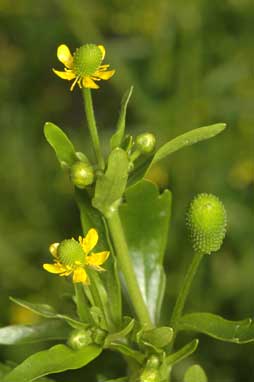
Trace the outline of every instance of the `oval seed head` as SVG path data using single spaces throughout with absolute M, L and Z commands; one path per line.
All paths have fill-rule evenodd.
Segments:
M 219 250 L 223 242 L 226 232 L 226 226 L 227 220 L 225 208 L 221 201 L 215 196 L 211 194 L 207 194 L 200 194 L 194 198 L 187 213 L 187 225 L 194 250 L 205 254 L 209 254 Z
M 138 135 L 135 140 L 136 145 L 138 149 L 142 153 L 149 153 L 153 151 L 155 147 L 156 141 L 156 140 L 155 136 L 151 133 L 144 133 L 139 135 Z
M 94 171 L 91 165 L 82 161 L 73 164 L 71 168 L 71 173 L 70 171 L 71 179 L 72 181 L 75 186 L 81 189 L 83 189 L 87 186 L 92 184 L 94 180 Z
M 99 68 L 101 64 L 103 57 L 102 51 L 101 51 L 97 45 L 93 44 L 86 44 L 77 49 L 76 50 L 73 57 L 73 70 L 77 77 L 81 77 L 93 75 Z
M 60 262 L 66 266 L 72 266 L 76 264 L 83 264 L 85 259 L 85 254 L 80 244 L 74 239 L 68 239 L 63 241 L 59 244 L 57 252 Z
M 92 343 L 93 342 L 91 334 L 92 334 L 90 330 L 85 330 L 81 329 L 83 330 L 74 330 L 71 334 L 68 340 L 68 345 L 74 349 L 75 350 L 81 349 L 82 348 Z

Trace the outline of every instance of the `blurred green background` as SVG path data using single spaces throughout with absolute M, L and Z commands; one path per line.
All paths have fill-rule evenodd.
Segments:
M 94 91 L 94 101 L 104 149 L 108 152 L 108 140 L 113 131 L 122 94 L 132 83 L 135 87 L 128 114 L 128 130 L 135 135 L 140 132 L 151 131 L 156 135 L 159 144 L 193 128 L 218 122 L 227 122 L 228 129 L 214 139 L 183 150 L 153 169 L 150 176 L 162 188 L 169 187 L 173 192 L 173 214 L 166 261 L 168 280 L 163 318 L 166 324 L 181 280 L 181 270 L 185 268 L 192 254 L 185 230 L 185 210 L 192 197 L 199 192 L 211 192 L 219 196 L 225 204 L 229 216 L 228 234 L 222 250 L 205 260 L 195 282 L 186 310 L 210 311 L 235 320 L 254 315 L 254 265 L 253 220 L 254 146 L 254 52 L 253 47 L 254 9 L 252 0 L 156 0 L 133 0 L 125 2 L 121 0 L 0 0 L 0 123 L 1 129 L 0 204 L 0 324 L 32 322 L 37 318 L 10 303 L 8 299 L 9 295 L 40 302 L 49 302 L 60 308 L 70 292 L 70 287 L 66 281 L 52 276 L 42 270 L 41 264 L 48 259 L 48 244 L 80 233 L 79 217 L 68 176 L 63 174 L 43 136 L 43 123 L 50 120 L 62 127 L 71 137 L 79 149 L 90 153 L 90 146 L 79 91 L 69 92 L 67 81 L 62 81 L 53 74 L 51 67 L 63 69 L 56 57 L 56 47 L 65 42 L 74 51 L 76 47 L 88 42 L 105 44 L 107 51 L 106 62 L 116 69 L 116 74 L 111 81 L 102 84 L 100 91 Z M 175 370 L 174 381 L 181 382 L 185 368 L 193 362 L 198 362 L 205 368 L 212 382 L 250 382 L 254 380 L 254 345 L 223 344 L 202 336 L 198 352 Z M 110 377 L 122 376 L 124 365 L 117 355 L 109 353 L 84 370 L 57 376 L 55 380 L 75 382 L 83 380 L 95 381 L 91 375 L 101 366 L 103 374 Z M 41 346 L 0 348 L 0 357 L 18 361 L 37 349 Z

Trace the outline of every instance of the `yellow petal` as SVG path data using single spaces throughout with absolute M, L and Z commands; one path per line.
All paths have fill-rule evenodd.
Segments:
M 68 47 L 66 45 L 62 44 L 58 47 L 57 52 L 57 56 L 60 62 L 62 62 L 67 68 L 71 68 L 73 63 L 73 58 Z
M 88 76 L 87 76 L 83 78 L 82 83 L 83 87 L 88 88 L 98 89 L 100 87 Z
M 58 76 L 63 79 L 70 80 L 71 80 L 75 78 L 75 74 L 71 71 L 58 71 L 54 69 L 53 68 L 53 72 Z
M 58 274 L 66 272 L 67 270 L 62 264 L 58 263 L 54 264 L 43 264 L 43 268 L 47 271 L 51 273 Z
M 73 282 L 76 283 L 81 282 L 85 284 L 89 284 L 89 280 L 88 276 L 86 272 L 83 267 L 79 267 L 75 269 L 73 273 Z
M 86 257 L 85 262 L 85 263 L 91 267 L 95 268 L 95 269 L 100 271 L 104 270 L 104 269 L 100 267 L 108 258 L 110 254 L 110 252 L 108 251 L 102 251 L 104 252 L 94 253 Z
M 79 241 L 86 255 L 87 254 L 96 246 L 96 245 L 98 241 L 98 235 L 97 231 L 93 228 L 89 230 L 85 238 L 83 238 L 79 237 Z
M 50 245 L 49 250 L 49 251 L 53 257 L 57 258 L 57 249 L 59 245 L 59 243 L 54 243 Z
M 100 50 L 102 54 L 102 61 L 104 59 L 106 52 L 105 47 L 102 45 L 98 45 L 98 47 Z
M 104 80 L 108 80 L 109 79 L 114 75 L 115 71 L 116 70 L 106 71 L 101 71 L 99 70 L 95 72 L 94 75 L 99 77 L 100 78 Z

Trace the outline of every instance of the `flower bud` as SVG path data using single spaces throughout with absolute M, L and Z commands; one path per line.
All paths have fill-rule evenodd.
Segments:
M 103 345 L 107 334 L 105 331 L 99 328 L 95 328 L 93 334 L 93 339 L 94 343 L 99 345 Z
M 76 50 L 73 57 L 73 70 L 77 77 L 82 77 L 86 76 L 93 75 L 99 67 L 101 63 L 103 58 L 103 54 L 101 50 L 97 45 L 93 44 L 86 44 L 77 49 Z
M 92 166 L 88 163 L 86 163 L 82 161 L 73 164 L 71 168 L 71 178 L 74 185 L 79 188 L 83 189 L 87 186 L 92 184 L 94 180 L 94 172 Z
M 142 153 L 150 153 L 154 150 L 156 142 L 156 140 L 155 136 L 151 133 L 144 133 L 137 136 L 135 142 L 138 150 Z
M 187 215 L 187 225 L 194 250 L 205 254 L 209 254 L 219 250 L 223 242 L 226 232 L 226 211 L 221 201 L 215 196 L 211 194 L 200 194 L 194 198 L 189 208 Z
M 66 266 L 71 266 L 75 264 L 80 263 L 82 264 L 84 262 L 85 254 L 80 244 L 74 239 L 69 239 L 62 241 L 59 245 L 57 249 L 57 254 L 59 258 L 60 262 Z
M 91 331 L 88 328 L 87 330 L 83 329 L 79 330 L 77 329 L 72 332 L 68 340 L 68 345 L 74 349 L 75 350 L 81 349 L 82 348 L 92 343 Z
M 140 377 L 140 382 L 158 382 L 160 379 L 160 374 L 158 370 L 153 368 L 145 368 L 142 373 Z

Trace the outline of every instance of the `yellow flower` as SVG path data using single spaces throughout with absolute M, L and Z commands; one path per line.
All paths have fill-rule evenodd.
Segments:
M 87 235 L 83 239 L 80 235 L 78 242 L 74 239 L 65 240 L 60 243 L 53 243 L 49 249 L 54 259 L 54 263 L 50 264 L 43 264 L 43 268 L 50 273 L 58 274 L 60 276 L 68 276 L 72 273 L 73 282 L 76 283 L 81 282 L 85 284 L 89 284 L 89 278 L 86 271 L 86 266 L 97 271 L 104 271 L 104 269 L 100 266 L 106 261 L 109 256 L 110 252 L 106 251 L 95 253 L 91 252 L 98 242 L 98 232 L 93 228 L 88 231 Z
M 77 83 L 80 88 L 91 88 L 96 89 L 100 87 L 94 81 L 106 80 L 110 79 L 114 74 L 116 70 L 107 70 L 110 66 L 107 64 L 101 65 L 106 53 L 105 49 L 102 45 L 88 44 L 84 45 L 77 49 L 73 55 L 71 54 L 69 48 L 63 44 L 58 47 L 57 52 L 57 56 L 60 62 L 62 62 L 65 66 L 64 71 L 60 71 L 53 69 L 54 73 L 61 78 L 69 81 L 74 80 L 71 86 L 70 90 L 72 91 Z

